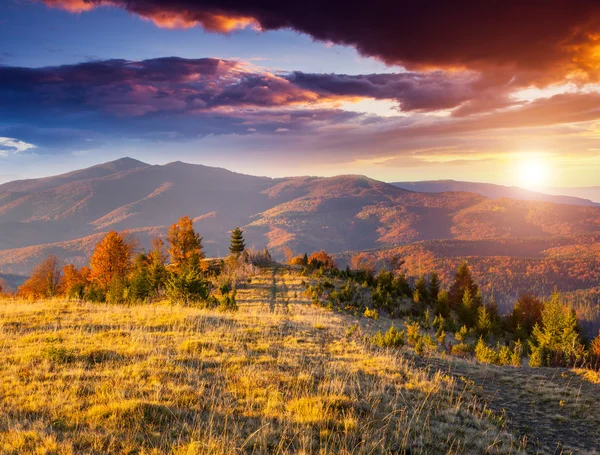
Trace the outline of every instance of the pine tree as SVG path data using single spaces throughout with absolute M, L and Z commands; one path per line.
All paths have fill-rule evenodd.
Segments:
M 232 232 L 229 249 L 232 256 L 238 257 L 244 252 L 246 247 L 245 242 L 243 235 L 243 231 L 237 226 Z
M 455 309 L 462 303 L 467 288 L 474 300 L 479 293 L 479 288 L 475 283 L 468 265 L 467 262 L 463 262 L 458 268 L 453 282 L 449 291 L 449 301 L 452 308 Z
M 155 237 L 152 242 L 153 248 L 148 254 L 148 276 L 149 290 L 150 294 L 156 296 L 165 288 L 167 277 L 166 263 L 167 259 L 167 255 L 164 249 L 164 243 L 161 238 Z
M 415 284 L 415 288 L 418 292 L 421 300 L 425 304 L 429 302 L 429 294 L 427 282 L 423 276 L 421 276 L 417 281 Z
M 530 366 L 571 366 L 582 357 L 583 350 L 576 316 L 568 308 L 561 304 L 559 295 L 555 293 L 549 302 L 545 303 L 540 324 L 536 324 L 533 330 L 531 345 L 532 354 L 530 360 Z
M 437 302 L 441 287 L 441 283 L 438 276 L 437 272 L 433 271 L 430 276 L 429 285 L 429 290 L 428 294 L 431 301 L 433 303 Z
M 150 296 L 149 262 L 149 257 L 143 253 L 139 253 L 135 259 L 132 272 L 130 278 L 130 298 L 136 301 L 142 301 L 146 299 Z
M 486 307 L 484 306 L 480 306 L 477 311 L 477 318 L 476 329 L 478 334 L 485 339 L 487 339 L 487 337 L 492 331 L 493 326 L 491 317 Z
M 200 261 L 205 257 L 202 244 L 202 238 L 194 231 L 192 219 L 184 215 L 177 223 L 172 225 L 169 231 L 167 239 L 169 246 L 168 250 L 170 255 L 172 267 L 179 272 L 181 271 L 200 267 Z

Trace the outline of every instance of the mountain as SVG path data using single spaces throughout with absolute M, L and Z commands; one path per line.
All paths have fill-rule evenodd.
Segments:
M 573 197 L 588 199 L 600 204 L 600 186 L 593 186 L 593 187 L 557 188 L 549 188 L 548 192 L 552 194 L 562 194 Z
M 506 186 L 486 183 L 458 181 L 452 180 L 437 180 L 435 181 L 401 182 L 391 183 L 395 186 L 412 191 L 432 193 L 451 192 L 469 192 L 476 193 L 491 199 L 508 198 L 519 200 L 542 201 L 566 204 L 586 206 L 600 206 L 600 188 L 563 188 L 550 190 L 554 194 L 547 194 L 513 186 Z
M 509 239 L 549 239 L 559 236 L 577 237 L 600 232 L 600 208 L 593 205 L 570 205 L 563 203 L 502 198 L 491 199 L 475 192 L 418 192 L 358 175 L 347 175 L 328 178 L 300 177 L 274 179 L 240 174 L 223 169 L 177 162 L 164 165 L 150 165 L 128 158 L 62 175 L 41 179 L 12 182 L 0 186 L 0 273 L 27 274 L 34 265 L 51 253 L 80 265 L 86 263 L 96 243 L 109 230 L 133 232 L 139 239 L 142 247 L 147 247 L 154 235 L 165 235 L 170 225 L 183 215 L 192 216 L 209 256 L 226 255 L 230 230 L 237 226 L 244 228 L 247 244 L 260 248 L 266 245 L 275 254 L 281 256 L 286 247 L 297 253 L 322 249 L 332 253 L 361 250 L 395 248 L 425 241 L 488 241 L 499 244 Z

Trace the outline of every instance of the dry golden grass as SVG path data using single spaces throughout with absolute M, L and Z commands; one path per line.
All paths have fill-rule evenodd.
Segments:
M 0 302 L 0 454 L 255 454 L 520 453 L 519 443 L 501 427 L 501 421 L 471 398 L 464 386 L 448 376 L 419 369 L 397 352 L 372 351 L 356 334 L 348 338 L 349 317 L 313 307 L 301 297 L 300 278 L 277 272 L 254 278 L 252 284 L 238 291 L 239 312 L 229 313 L 159 304 L 132 306 L 112 306 L 68 301 Z

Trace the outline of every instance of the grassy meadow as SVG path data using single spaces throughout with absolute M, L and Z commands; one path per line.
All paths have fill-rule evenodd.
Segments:
M 448 373 L 434 356 L 428 361 L 403 350 L 380 350 L 365 343 L 364 334 L 390 324 L 383 318 L 373 320 L 332 312 L 312 305 L 303 295 L 302 278 L 282 269 L 265 272 L 237 291 L 238 312 L 225 312 L 161 303 L 125 306 L 59 300 L 45 301 L 0 301 L 0 453 L 7 454 L 388 454 L 526 453 L 527 438 L 512 430 L 505 414 L 486 405 L 474 391 L 474 382 L 463 375 L 477 367 L 464 361 L 460 375 Z M 479 366 L 480 371 L 499 371 L 505 376 L 518 369 Z

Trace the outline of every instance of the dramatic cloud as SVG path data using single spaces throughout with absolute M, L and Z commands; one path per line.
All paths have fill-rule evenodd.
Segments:
M 198 25 L 210 31 L 225 32 L 249 26 L 262 30 L 291 29 L 307 34 L 320 41 L 352 46 L 363 54 L 377 57 L 389 64 L 400 64 L 410 69 L 435 69 L 464 68 L 484 72 L 500 81 L 526 85 L 532 82 L 543 84 L 560 80 L 568 76 L 581 80 L 598 79 L 600 64 L 600 3 L 595 0 L 556 0 L 547 2 L 497 1 L 468 0 L 459 2 L 436 0 L 422 2 L 409 0 L 341 3 L 332 1 L 308 0 L 299 3 L 263 0 L 43 0 L 47 5 L 74 11 L 86 11 L 99 6 L 108 6 L 122 8 L 167 27 L 190 27 Z

